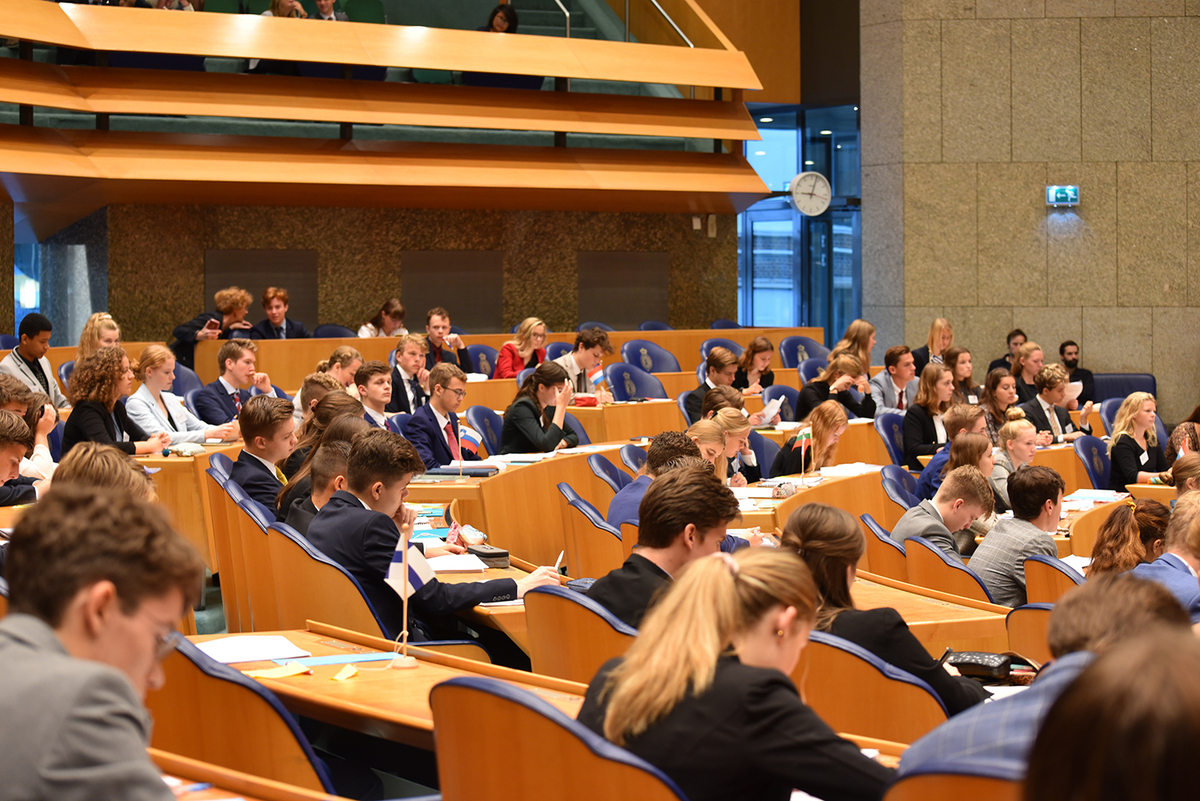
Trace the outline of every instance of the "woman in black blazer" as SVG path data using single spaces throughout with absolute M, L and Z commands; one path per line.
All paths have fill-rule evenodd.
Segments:
M 931 324 L 926 344 L 913 350 L 914 364 L 918 375 L 920 375 L 928 364 L 943 364 L 945 351 L 953 345 L 954 335 L 953 326 L 944 318 L 936 318 Z
M 1155 423 L 1156 401 L 1152 394 L 1144 392 L 1134 392 L 1122 402 L 1115 416 L 1109 451 L 1111 466 L 1109 489 L 1125 493 L 1127 484 L 1147 484 L 1163 476 L 1170 467 L 1157 440 Z
M 888 663 L 909 673 L 926 682 L 941 699 L 949 714 L 953 715 L 985 700 L 989 695 L 981 684 L 952 672 L 934 659 L 912 633 L 897 611 L 891 608 L 855 609 L 850 589 L 856 575 L 857 565 L 866 548 L 864 535 L 857 521 L 847 512 L 825 504 L 811 503 L 800 507 L 790 516 L 783 530 L 781 548 L 797 551 L 809 567 L 822 601 L 817 613 L 817 629 L 853 642 Z
M 942 414 L 949 409 L 953 395 L 953 376 L 950 370 L 942 364 L 929 364 L 922 373 L 917 393 L 912 406 L 906 411 L 904 421 L 904 447 L 906 464 L 910 469 L 920 471 L 924 467 L 919 460 L 918 456 L 935 454 L 946 440 L 944 427 L 940 427 Z
M 820 404 L 831 398 L 841 403 L 846 410 L 859 417 L 874 418 L 876 409 L 875 403 L 871 395 L 868 381 L 859 358 L 849 354 L 842 354 L 832 359 L 826 368 L 814 380 L 807 383 L 800 391 L 795 414 L 796 420 L 803 420 Z M 852 387 L 862 394 L 861 400 L 856 399 L 850 392 Z
M 129 395 L 132 388 L 133 375 L 127 354 L 118 346 L 103 347 L 78 362 L 71 376 L 68 393 L 74 405 L 64 427 L 61 454 L 65 456 L 77 442 L 88 441 L 113 445 L 127 454 L 146 454 L 158 452 L 169 445 L 170 437 L 165 431 L 150 436 L 129 419 L 120 397 Z
M 1019 347 L 1016 354 L 1013 358 L 1013 365 L 1011 371 L 1016 380 L 1017 400 L 1018 405 L 1029 402 L 1035 399 L 1038 393 L 1033 380 L 1044 365 L 1044 355 L 1042 349 L 1034 342 L 1028 341 Z
M 749 344 L 739 360 L 732 387 L 747 395 L 761 394 L 764 389 L 773 385 L 774 375 L 770 365 L 774 349 L 773 345 L 768 338 L 760 336 L 754 338 Z
M 786 801 L 796 788 L 821 798 L 848 801 L 878 799 L 895 775 L 839 736 L 803 702 L 790 678 L 815 619 L 817 592 L 807 569 L 793 552 L 748 547 L 732 555 L 722 554 L 696 559 L 649 612 L 626 656 L 606 663 L 590 684 L 578 718 L 582 724 L 659 768 L 678 785 L 689 801 Z
M 578 435 L 565 420 L 566 409 L 574 395 L 565 368 L 552 361 L 543 361 L 525 381 L 514 400 L 505 413 L 501 436 L 500 453 L 543 453 L 578 445 Z

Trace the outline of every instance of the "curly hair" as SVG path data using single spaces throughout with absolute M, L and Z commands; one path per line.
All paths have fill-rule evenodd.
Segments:
M 118 398 L 117 390 L 123 374 L 122 361 L 128 356 L 122 347 L 110 346 L 98 350 L 91 355 L 77 362 L 70 378 L 68 392 L 72 404 L 77 404 L 82 401 L 94 401 L 102 403 L 108 411 L 112 410 Z

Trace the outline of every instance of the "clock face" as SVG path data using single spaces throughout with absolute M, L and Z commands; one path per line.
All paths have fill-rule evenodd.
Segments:
M 793 202 L 797 210 L 808 216 L 819 216 L 829 207 L 832 197 L 830 182 L 822 174 L 815 172 L 803 172 L 792 179 L 789 188 Z

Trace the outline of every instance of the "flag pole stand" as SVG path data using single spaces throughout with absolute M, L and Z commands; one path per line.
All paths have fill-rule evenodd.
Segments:
M 402 572 L 404 577 L 403 612 L 404 627 L 401 633 L 399 653 L 394 657 L 390 665 L 391 669 L 413 669 L 419 666 L 418 660 L 414 657 L 408 655 L 408 609 L 409 599 L 408 584 L 409 580 L 408 561 L 409 536 L 411 532 L 411 526 L 405 525 L 400 528 L 400 535 L 403 542 Z

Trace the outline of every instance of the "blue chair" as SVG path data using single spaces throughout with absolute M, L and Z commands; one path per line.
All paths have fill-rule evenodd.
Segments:
M 609 325 L 602 322 L 591 321 L 580 323 L 577 327 L 577 332 L 581 332 L 589 329 L 598 328 L 606 332 L 614 332 L 617 330 Z
M 65 421 L 59 420 L 56 424 L 54 429 L 48 434 L 48 445 L 53 461 L 57 463 L 60 459 L 63 434 L 65 426 Z
M 620 530 L 609 525 L 597 508 L 583 498 L 568 501 L 569 511 L 565 511 L 566 542 L 576 570 L 580 577 L 600 577 L 620 567 L 626 558 L 626 552 Z M 581 514 L 584 520 L 578 519 Z
M 313 337 L 318 338 L 353 338 L 357 337 L 357 332 L 345 326 L 334 324 L 323 324 L 317 326 L 313 332 Z
M 688 416 L 686 405 L 686 401 L 692 390 L 685 390 L 677 395 L 676 400 L 677 405 L 684 420 L 684 428 L 685 430 L 691 426 L 691 422 Z
M 620 452 L 620 456 L 622 463 L 635 474 L 639 473 L 646 462 L 646 451 L 632 444 L 626 444 L 621 447 Z
M 1085 435 L 1074 440 L 1073 445 L 1074 452 L 1083 464 L 1093 488 L 1107 490 L 1109 486 L 1111 464 L 1106 445 L 1103 441 L 1093 436 Z
M 177 363 L 175 369 L 175 377 L 171 388 L 171 392 L 180 397 L 185 397 L 186 393 L 194 389 L 199 389 L 203 387 L 203 383 L 192 369 Z
M 75 365 L 75 360 L 69 360 L 60 365 L 57 372 L 59 380 L 64 387 L 69 387 L 69 380 Z
M 894 480 L 887 478 L 881 479 L 882 486 L 888 498 L 906 511 L 919 504 L 919 500 L 899 486 Z
M 765 406 L 780 397 L 784 398 L 780 411 L 780 419 L 784 422 L 797 422 L 795 418 L 795 410 L 799 404 L 799 390 L 789 386 L 776 384 L 763 389 L 762 401 Z
M 6 580 L 0 577 L 0 598 L 7 599 L 9 598 L 9 588 Z
M 663 322 L 654 320 L 648 320 L 642 322 L 638 327 L 639 331 L 672 330 L 676 330 L 674 328 Z
M 610 659 L 624 654 L 637 636 L 637 630 L 620 620 L 605 607 L 578 591 L 555 584 L 531 589 L 525 596 L 529 649 L 533 672 L 582 683 L 590 682 L 602 665 Z
M 1136 391 L 1145 391 L 1157 397 L 1157 385 L 1155 377 L 1151 374 L 1123 373 L 1095 373 L 1095 400 L 1100 401 L 1112 398 L 1123 399 Z
M 390 431 L 397 433 L 406 438 L 407 423 L 411 420 L 411 414 L 399 413 L 388 418 L 386 422 L 386 428 Z
M 710 327 L 712 329 L 736 329 L 744 327 L 735 321 L 725 318 L 720 318 L 713 321 Z
M 628 401 L 634 398 L 652 398 L 667 399 L 668 397 L 662 383 L 652 375 L 633 365 L 622 363 L 615 363 L 604 368 L 605 377 L 616 401 Z
M 1125 397 L 1115 397 L 1106 399 L 1100 402 L 1099 407 L 1099 415 L 1104 426 L 1105 432 L 1111 436 L 1114 426 L 1116 413 Z
M 886 801 L 922 801 L 937 797 L 973 798 L 979 801 L 997 801 L 1020 798 L 1027 767 L 1026 762 L 999 758 L 973 756 L 968 764 L 934 761 L 923 764 L 905 775 L 887 789 Z
M 1016 607 L 1006 615 L 1005 623 L 1009 641 L 1010 651 L 1032 659 L 1042 664 L 1048 663 L 1053 657 L 1049 649 L 1047 634 L 1049 619 L 1055 604 L 1045 603 L 1030 603 Z
M 740 358 L 744 351 L 744 347 L 729 339 L 719 337 L 706 339 L 701 343 L 700 352 L 701 357 L 706 360 L 712 348 L 719 346 L 728 349 L 736 356 Z
M 7 350 L 15 349 L 20 343 L 19 336 L 4 334 L 0 334 L 0 349 Z M 643 329 L 647 331 L 651 329 Z
M 569 412 L 565 412 L 565 421 L 576 433 L 578 437 L 578 445 L 581 446 L 593 444 L 586 430 L 578 418 Z
M 816 379 L 819 374 L 828 367 L 828 363 L 826 359 L 822 358 L 809 358 L 800 363 L 798 367 L 798 373 L 801 381 L 806 384 Z
M 779 349 L 780 358 L 784 367 L 788 369 L 796 369 L 800 363 L 809 358 L 826 358 L 831 351 L 823 345 L 808 337 L 796 335 L 787 337 L 780 342 Z
M 460 327 L 455 325 L 450 325 L 450 332 L 462 336 L 469 336 L 468 332 Z
M 706 376 L 706 361 L 702 360 L 696 367 L 696 371 L 697 383 L 704 383 Z
M 546 360 L 553 360 L 573 351 L 574 347 L 573 342 L 566 342 L 557 341 L 546 344 Z
M 874 418 L 873 425 L 876 431 L 883 441 L 894 466 L 902 466 L 906 464 L 904 456 L 904 441 L 903 426 L 904 416 L 896 413 L 881 413 Z
M 240 671 L 211 659 L 189 640 L 176 636 L 176 651 L 167 657 L 163 665 L 167 679 L 163 687 L 147 695 L 146 704 L 155 719 L 154 741 L 156 746 L 172 753 L 312 790 L 333 794 L 337 792 L 325 764 L 318 758 L 294 717 L 268 688 Z M 229 730 L 227 718 L 230 709 L 237 709 L 244 741 L 233 748 L 225 737 L 216 743 L 212 733 Z M 272 754 L 270 759 L 264 758 L 264 751 Z
M 922 537 L 906 537 L 904 543 L 909 583 L 919 586 L 988 603 L 995 603 L 986 586 L 978 576 L 966 566 L 952 559 L 931 541 Z
M 184 400 L 185 405 L 192 414 L 198 417 L 200 417 L 195 404 L 195 399 L 201 389 L 193 389 L 185 393 Z
M 772 441 L 762 436 L 759 432 L 751 430 L 748 435 L 748 443 L 755 454 L 761 474 L 763 479 L 768 479 L 772 477 L 771 468 L 781 448 Z
M 1040 554 L 1026 556 L 1023 562 L 1027 601 L 1035 603 L 1056 603 L 1063 594 L 1077 586 L 1082 585 L 1086 579 L 1082 574 L 1056 557 L 1051 557 Z
M 481 676 L 453 678 L 438 684 L 431 690 L 429 700 L 437 733 L 435 740 L 440 789 L 446 801 L 493 798 L 501 795 L 527 799 L 549 798 L 555 793 L 549 789 L 579 786 L 573 793 L 587 800 L 611 796 L 614 788 L 620 788 L 619 795 L 644 801 L 687 801 L 677 785 L 657 768 L 602 738 L 539 697 L 510 683 Z M 504 731 L 506 735 L 489 744 L 489 751 L 499 764 L 509 765 L 502 780 L 491 770 L 464 770 L 456 763 L 478 743 L 479 731 Z M 537 742 L 546 754 L 560 755 L 559 759 L 538 759 L 529 751 L 528 744 Z
M 867 538 L 867 551 L 870 568 L 872 573 L 885 576 L 907 583 L 907 570 L 904 547 L 892 538 L 890 532 L 885 529 L 869 514 L 861 514 L 860 518 L 867 528 L 870 534 Z
M 913 498 L 917 498 L 917 478 L 909 471 L 902 466 L 894 465 L 886 465 L 881 468 L 881 476 L 893 481 L 901 488 Z
M 260 502 L 250 498 L 238 502 L 238 506 L 243 509 L 254 523 L 265 533 L 269 525 L 277 522 L 274 512 L 269 509 Z
M 396 365 L 396 351 L 394 347 L 388 354 L 387 360 L 390 366 L 394 368 Z
M 234 462 L 226 454 L 219 452 L 213 452 L 209 459 L 210 467 L 216 469 L 221 475 L 223 479 L 228 479 Z
M 535 372 L 536 368 L 525 368 L 519 371 L 516 377 L 517 385 L 519 389 L 523 385 L 527 378 Z
M 500 453 L 500 438 L 502 430 L 502 419 L 493 411 L 483 406 L 476 405 L 468 408 L 465 413 L 469 425 L 482 436 L 488 453 L 494 455 Z
M 498 356 L 497 349 L 480 344 L 466 346 L 471 360 L 471 371 L 492 377 L 496 368 Z
M 671 353 L 655 343 L 641 339 L 633 339 L 622 344 L 620 351 L 622 360 L 626 363 L 636 365 L 648 372 L 681 372 L 680 362 Z
M 608 485 L 616 493 L 634 480 L 628 474 L 614 466 L 611 461 L 601 454 L 594 453 L 587 456 L 587 464 L 594 474 Z
M 581 496 L 580 497 L 567 482 L 559 482 L 556 486 L 565 499 L 568 503 L 575 500 L 579 500 Z

